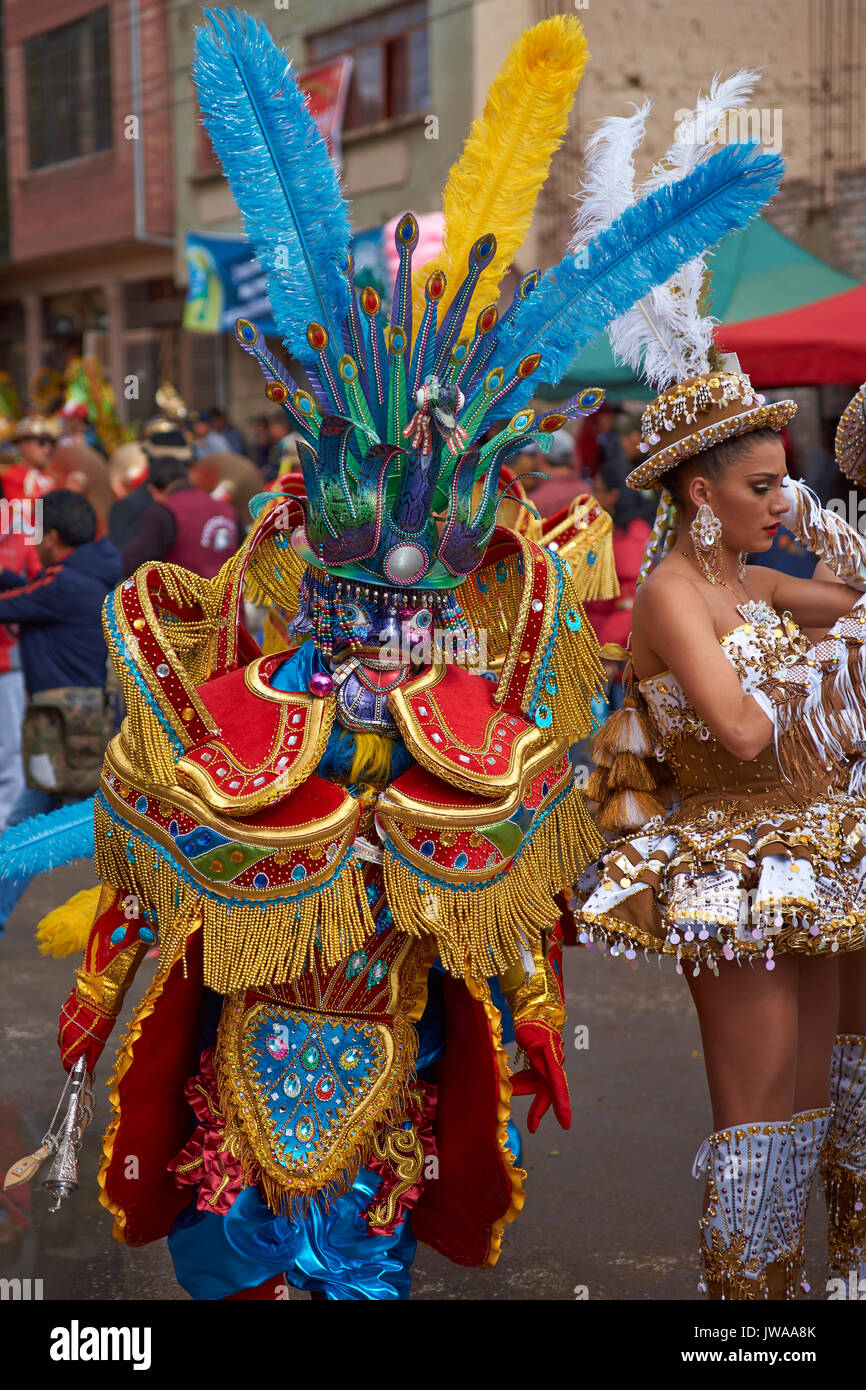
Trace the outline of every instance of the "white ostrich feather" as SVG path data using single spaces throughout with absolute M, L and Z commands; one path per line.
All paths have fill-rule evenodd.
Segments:
M 661 391 L 675 381 L 707 372 L 716 319 L 699 311 L 707 270 L 704 255 L 691 261 L 662 286 L 657 287 L 626 314 L 611 323 L 607 331 L 615 357 L 626 363 L 652 386 Z M 744 69 L 725 80 L 714 76 L 708 97 L 700 96 L 692 112 L 677 126 L 672 144 L 639 190 L 642 195 L 683 178 L 714 151 L 719 127 L 726 113 L 747 104 L 760 74 Z
M 578 202 L 573 221 L 573 234 L 568 249 L 574 252 L 581 250 L 635 201 L 634 178 L 634 157 L 645 136 L 646 122 L 653 106 L 648 98 L 640 107 L 634 105 L 634 115 L 608 118 L 602 121 L 587 143 L 585 153 L 585 176 L 581 183 L 581 191 L 574 195 Z
M 755 71 L 744 69 L 723 80 L 718 75 L 713 78 L 708 96 L 699 95 L 695 106 L 676 128 L 673 142 L 642 186 L 641 192 L 645 193 L 681 178 L 712 153 L 717 144 L 717 136 L 722 119 L 728 111 L 738 109 L 747 103 L 761 75 Z

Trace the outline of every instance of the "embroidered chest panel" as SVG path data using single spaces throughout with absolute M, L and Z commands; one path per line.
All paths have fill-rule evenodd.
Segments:
M 424 968 L 421 950 L 380 916 L 378 932 L 331 971 L 316 969 L 294 983 L 226 999 L 219 1034 L 217 1064 L 221 1098 L 266 1177 L 265 1188 L 272 1205 L 281 1206 L 279 1194 L 308 1195 L 331 1181 L 346 1182 L 361 1164 L 377 1127 L 387 1118 L 398 1115 L 412 1072 L 416 1035 L 409 1018 Z

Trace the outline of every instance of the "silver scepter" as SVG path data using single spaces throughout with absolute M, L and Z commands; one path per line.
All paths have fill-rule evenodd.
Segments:
M 49 1212 L 58 1212 L 63 1201 L 78 1187 L 78 1158 L 83 1136 L 93 1116 L 92 1075 L 87 1071 L 85 1058 L 81 1057 L 73 1066 L 68 1076 L 69 1096 L 66 1112 L 59 1130 L 54 1137 L 55 1147 L 50 1168 L 42 1185 L 53 1194 L 53 1200 L 49 1207 Z

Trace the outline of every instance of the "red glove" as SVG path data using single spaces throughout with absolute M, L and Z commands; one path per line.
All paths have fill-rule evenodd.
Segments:
M 560 1034 L 549 1025 L 535 1022 L 526 1022 L 515 1025 L 515 1040 L 526 1056 L 528 1067 L 511 1078 L 513 1093 L 518 1095 L 531 1094 L 535 1097 L 530 1107 L 527 1122 L 530 1133 L 535 1133 L 543 1116 L 551 1105 L 558 1122 L 563 1129 L 569 1129 L 571 1122 L 570 1098 L 564 1067 L 563 1043 Z
M 77 1060 L 84 1055 L 87 1059 L 87 1070 L 92 1072 L 116 1021 L 113 1016 L 101 1014 L 80 1000 L 74 988 L 63 1007 L 60 1016 L 58 1039 L 62 1064 L 67 1071 L 71 1070 Z

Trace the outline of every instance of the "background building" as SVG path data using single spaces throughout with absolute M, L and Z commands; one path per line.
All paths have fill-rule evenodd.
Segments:
M 176 354 L 183 293 L 173 282 L 174 191 L 165 0 L 69 0 L 61 7 L 49 0 L 7 0 L 3 7 L 3 168 L 5 197 L 0 209 L 0 367 L 12 372 L 23 390 L 39 366 L 63 367 L 66 358 L 81 351 L 98 354 L 107 368 L 123 415 L 151 412 L 153 388 Z M 139 401 L 123 388 L 128 375 L 137 377 Z

